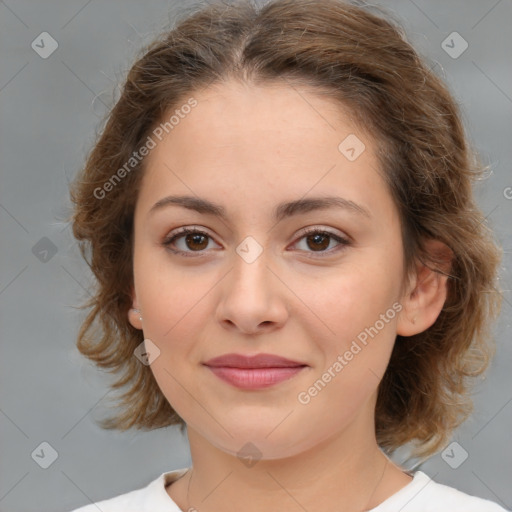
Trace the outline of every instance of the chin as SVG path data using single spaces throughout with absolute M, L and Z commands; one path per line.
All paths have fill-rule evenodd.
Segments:
M 262 422 L 261 415 L 248 421 L 246 416 L 243 423 L 239 422 L 235 425 L 223 422 L 225 430 L 216 424 L 216 429 L 209 426 L 205 429 L 195 429 L 207 442 L 224 452 L 237 457 L 243 461 L 270 460 L 281 459 L 294 456 L 306 451 L 322 441 L 316 428 L 310 433 L 301 425 L 297 425 L 290 422 L 286 425 L 287 420 L 282 419 L 287 415 L 282 415 L 278 421 Z M 249 468 L 250 463 L 246 463 Z

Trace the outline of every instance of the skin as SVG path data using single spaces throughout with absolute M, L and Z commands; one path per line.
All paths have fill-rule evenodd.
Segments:
M 397 333 L 407 336 L 424 331 L 435 321 L 446 298 L 446 278 L 420 265 L 408 281 L 403 272 L 403 249 L 398 211 L 380 174 L 372 138 L 357 128 L 340 105 L 309 90 L 282 84 L 258 86 L 228 82 L 193 95 L 199 104 L 150 152 L 135 212 L 133 307 L 142 313 L 129 312 L 129 321 L 161 350 L 150 367 L 165 397 L 186 422 L 194 470 L 167 487 L 168 495 L 184 510 L 225 511 L 330 510 L 358 510 L 373 508 L 412 480 L 377 448 L 374 429 L 374 410 L 378 385 L 384 374 Z M 249 355 L 270 352 L 309 365 L 293 378 L 263 390 L 240 390 L 217 378 L 203 363 L 212 357 L 234 352 Z M 305 405 L 297 401 L 298 394 L 309 389 L 362 332 L 397 302 L 403 307 L 333 379 Z M 367 210 L 368 216 L 350 209 L 333 208 L 314 210 L 275 222 L 270 215 L 276 205 L 284 201 L 333 195 L 353 201 Z M 168 195 L 194 195 L 224 206 L 227 220 L 174 205 L 150 211 L 155 203 Z M 367 148 L 355 161 L 349 161 L 337 147 L 350 134 L 355 134 Z M 235 251 L 248 235 L 260 244 L 263 253 L 250 264 Z M 207 233 L 207 238 L 178 239 L 168 248 L 164 240 L 186 225 Z M 261 458 L 249 467 L 236 455 L 248 441 L 258 448 Z M 301 233 L 307 225 L 350 240 L 342 245 L 333 238 L 319 239 Z M 174 254 L 171 249 L 186 251 L 187 255 Z

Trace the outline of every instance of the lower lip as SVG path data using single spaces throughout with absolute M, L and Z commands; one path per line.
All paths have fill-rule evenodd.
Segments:
M 248 369 L 228 367 L 208 367 L 216 376 L 238 388 L 245 389 L 259 389 L 269 387 L 291 378 L 306 367 L 302 366 L 300 367 L 259 368 L 252 368 Z

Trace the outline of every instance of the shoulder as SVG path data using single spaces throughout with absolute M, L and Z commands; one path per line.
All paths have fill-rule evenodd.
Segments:
M 74 510 L 71 512 L 98 512 L 99 509 L 103 512 L 135 512 L 135 510 L 140 510 L 141 504 L 145 501 L 147 494 L 147 488 L 138 489 L 115 497 L 92 503 Z
M 508 512 L 503 508 L 494 502 L 473 496 L 446 485 L 435 482 L 423 472 L 419 471 L 414 474 L 412 482 L 376 508 L 371 512 L 387 512 L 393 510 L 398 506 L 402 512 Z
M 102 512 L 157 512 L 161 511 L 170 512 L 181 512 L 180 510 L 167 494 L 166 485 L 183 475 L 188 469 L 179 469 L 162 474 L 146 486 L 108 499 L 92 503 L 74 510 L 71 512 L 98 512 L 99 509 Z

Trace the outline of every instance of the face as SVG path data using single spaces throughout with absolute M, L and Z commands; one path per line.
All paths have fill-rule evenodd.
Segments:
M 378 384 L 386 368 L 399 326 L 403 272 L 403 249 L 398 212 L 381 177 L 372 139 L 357 129 L 337 102 L 285 85 L 253 86 L 228 83 L 193 95 L 198 103 L 150 152 L 135 212 L 134 275 L 133 305 L 141 311 L 143 322 L 132 316 L 130 320 L 161 351 L 150 367 L 165 397 L 192 430 L 213 445 L 235 455 L 248 441 L 257 447 L 263 458 L 280 458 L 308 450 L 326 440 L 350 431 L 373 433 L 373 412 Z M 248 357 L 268 353 L 295 363 L 270 362 L 268 368 L 239 369 L 245 362 L 222 362 L 215 368 L 204 363 L 229 353 Z M 169 198 L 190 195 L 188 203 Z

